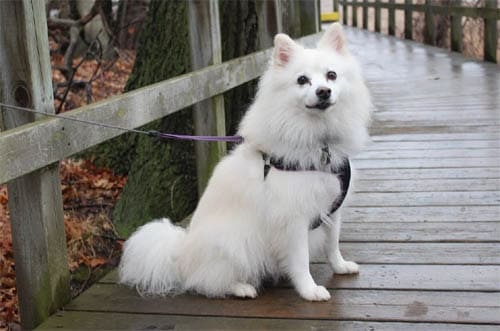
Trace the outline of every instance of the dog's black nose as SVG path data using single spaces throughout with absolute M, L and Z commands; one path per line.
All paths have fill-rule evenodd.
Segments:
M 331 89 L 326 87 L 319 87 L 318 89 L 317 87 L 316 93 L 317 97 L 322 100 L 326 100 L 330 98 L 331 93 Z

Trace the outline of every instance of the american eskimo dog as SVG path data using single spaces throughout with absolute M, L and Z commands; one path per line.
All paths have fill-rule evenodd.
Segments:
M 339 250 L 340 206 L 348 188 L 350 173 L 348 158 L 361 149 L 368 139 L 367 127 L 370 118 L 371 106 L 370 97 L 356 62 L 349 53 L 341 25 L 336 23 L 328 28 L 314 49 L 305 49 L 284 34 L 278 34 L 274 40 L 274 48 L 268 69 L 261 78 L 256 98 L 240 124 L 239 133 L 245 140 L 217 165 L 187 230 L 174 225 L 167 219 L 156 220 L 141 227 L 125 243 L 119 274 L 122 283 L 135 287 L 142 294 L 166 295 L 192 291 L 211 297 L 233 296 L 255 298 L 262 279 L 288 277 L 297 291 L 306 300 L 317 301 L 330 299 L 329 292 L 313 280 L 309 267 L 310 259 L 320 256 L 326 256 L 334 273 L 358 273 L 358 264 L 344 260 Z

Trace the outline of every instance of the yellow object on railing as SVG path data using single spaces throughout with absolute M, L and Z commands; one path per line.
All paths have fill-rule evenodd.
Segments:
M 337 12 L 328 12 L 324 13 L 321 13 L 321 21 L 324 22 L 334 22 L 339 20 L 339 13 Z

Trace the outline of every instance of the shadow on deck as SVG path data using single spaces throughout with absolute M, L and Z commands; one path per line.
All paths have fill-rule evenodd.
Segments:
M 495 64 L 471 61 L 458 54 L 412 42 L 347 28 L 351 49 L 361 62 L 376 105 L 373 128 L 373 144 L 353 162 L 358 174 L 354 194 L 345 209 L 342 237 L 344 257 L 361 263 L 361 274 L 354 276 L 333 276 L 327 264 L 313 264 L 311 268 L 316 281 L 331 290 L 333 298 L 327 303 L 306 303 L 286 284 L 264 289 L 256 300 L 210 300 L 198 296 L 184 295 L 173 298 L 143 299 L 132 290 L 116 285 L 116 274 L 110 274 L 41 325 L 40 329 L 129 329 L 188 330 L 211 329 L 238 330 L 288 329 L 389 330 L 497 330 L 500 323 L 500 92 L 500 69 Z

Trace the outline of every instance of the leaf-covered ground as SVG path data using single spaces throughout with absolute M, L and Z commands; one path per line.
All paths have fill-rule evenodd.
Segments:
M 110 170 L 95 167 L 90 160 L 78 160 L 68 159 L 61 162 L 60 174 L 64 207 L 64 218 L 68 257 L 68 266 L 72 274 L 71 287 L 73 296 L 77 295 L 110 268 L 116 265 L 120 254 L 122 241 L 116 234 L 109 216 L 126 182 L 126 178 L 114 175 Z M 61 111 L 64 111 L 86 105 L 90 94 L 93 102 L 121 93 L 133 66 L 134 52 L 128 51 L 121 54 L 117 61 L 102 64 L 101 69 L 97 70 L 99 63 L 94 60 L 82 62 L 73 79 L 77 81 L 89 81 L 93 76 L 90 93 L 87 88 L 71 88 Z M 13 257 L 10 220 L 8 208 L 8 195 L 6 185 L 0 185 L 0 330 L 9 328 L 17 329 L 19 320 L 17 293 L 15 282 L 15 266 Z M 56 68 L 53 72 L 54 83 L 65 83 L 65 78 Z M 52 65 L 55 69 L 63 60 L 61 55 L 52 55 Z M 60 100 L 55 100 L 55 108 L 59 108 Z M 64 92 L 64 88 L 60 88 L 58 92 L 61 96 Z M 74 64 L 78 64 L 81 59 L 75 59 Z

